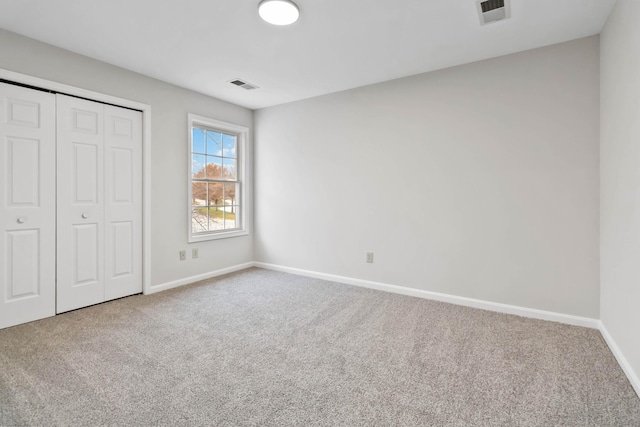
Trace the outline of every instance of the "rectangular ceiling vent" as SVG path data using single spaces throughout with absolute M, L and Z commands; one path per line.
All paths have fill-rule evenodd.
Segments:
M 477 7 L 480 18 L 481 25 L 483 25 L 503 20 L 510 17 L 510 5 L 509 0 L 477 0 Z
M 232 84 L 243 88 L 244 89 L 249 90 L 253 90 L 258 88 L 258 86 L 251 84 L 239 79 L 235 79 L 228 82 Z

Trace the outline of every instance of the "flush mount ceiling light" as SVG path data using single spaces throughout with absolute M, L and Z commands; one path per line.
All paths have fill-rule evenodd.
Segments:
M 299 16 L 299 10 L 296 4 L 289 0 L 263 0 L 259 3 L 258 10 L 259 16 L 265 21 L 271 24 L 283 26 L 292 24 L 298 20 Z

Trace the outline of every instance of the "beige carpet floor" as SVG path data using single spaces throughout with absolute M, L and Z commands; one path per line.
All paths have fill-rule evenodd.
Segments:
M 0 426 L 336 426 L 640 426 L 640 401 L 598 331 L 446 304 L 259 269 L 249 269 L 232 275 L 148 296 L 130 297 L 0 331 Z

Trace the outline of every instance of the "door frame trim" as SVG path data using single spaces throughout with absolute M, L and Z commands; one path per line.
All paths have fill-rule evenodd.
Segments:
M 151 223 L 150 219 L 151 203 L 151 109 L 150 105 L 85 89 L 24 74 L 0 68 L 0 79 L 60 93 L 141 111 L 142 115 L 142 222 L 142 284 L 144 295 L 151 292 L 151 255 L 150 251 L 151 245 Z

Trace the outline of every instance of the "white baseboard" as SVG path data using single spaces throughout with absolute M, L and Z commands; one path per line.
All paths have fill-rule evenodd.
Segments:
M 496 312 L 517 315 L 523 317 L 552 321 L 570 325 L 599 329 L 601 324 L 597 319 L 582 317 L 536 309 L 498 303 L 417 289 L 335 275 L 272 264 L 260 262 L 253 262 L 254 266 L 266 269 L 284 272 L 341 283 L 389 292 L 422 298 Z
M 603 323 L 599 320 L 599 328 L 602 335 L 613 354 L 624 372 L 629 380 L 639 398 L 640 396 L 640 379 L 631 366 L 615 342 L 612 336 L 611 336 Z
M 254 266 L 254 262 L 249 262 L 247 263 L 241 264 L 217 270 L 197 275 L 192 276 L 177 280 L 156 285 L 152 285 L 148 290 L 143 293 L 146 295 L 151 294 L 189 284 L 227 274 L 249 268 Z

